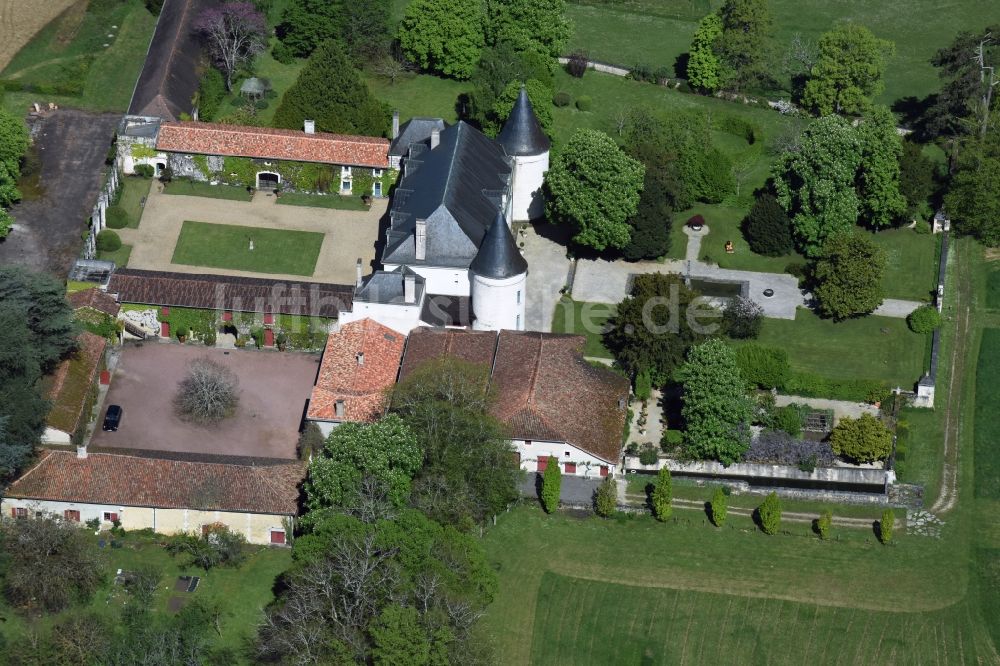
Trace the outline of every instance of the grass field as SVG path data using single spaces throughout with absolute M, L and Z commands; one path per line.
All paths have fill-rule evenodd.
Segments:
M 460 95 L 470 92 L 471 86 L 468 82 L 450 80 L 429 75 L 407 74 L 398 78 L 394 84 L 382 77 L 370 76 L 366 80 L 374 96 L 400 111 L 401 123 L 415 116 L 439 117 L 450 123 L 454 123 L 458 117 L 457 103 Z
M 8 89 L 4 102 L 8 108 L 23 113 L 33 101 L 55 102 L 61 105 L 97 111 L 126 111 L 155 26 L 155 19 L 140 0 L 126 0 L 122 2 L 87 2 L 80 0 L 39 31 L 11 60 L 0 74 Z M 22 92 L 17 89 L 24 85 L 30 89 Z
M 911 229 L 902 228 L 872 234 L 871 238 L 886 250 L 887 258 L 887 266 L 883 281 L 883 287 L 887 297 L 894 298 L 929 301 L 936 290 L 938 269 L 938 244 L 941 237 L 928 234 L 920 234 Z
M 879 101 L 888 103 L 905 96 L 924 96 L 936 90 L 939 84 L 936 72 L 929 62 L 936 50 L 949 44 L 960 30 L 980 29 L 1000 20 L 1000 4 L 969 0 L 956 0 L 943 12 L 940 3 L 929 0 L 909 0 L 902 12 L 898 5 L 867 0 L 842 0 L 832 3 L 821 0 L 771 0 L 769 4 L 774 23 L 776 45 L 780 58 L 796 33 L 815 43 L 821 34 L 839 22 L 852 21 L 866 25 L 878 36 L 896 42 L 896 53 L 889 61 L 885 77 L 886 87 Z M 698 20 L 720 6 L 718 0 L 578 0 L 569 6 L 567 14 L 575 26 L 568 50 L 585 49 L 593 58 L 629 66 L 639 62 L 672 68 L 678 56 L 688 51 Z
M 226 200 L 249 201 L 251 197 L 244 187 L 219 184 L 220 185 L 212 185 L 208 183 L 191 180 L 175 180 L 164 187 L 162 191 L 166 194 L 193 196 L 201 196 Z
M 151 180 L 138 177 L 124 177 L 122 182 L 118 204 L 126 213 L 128 217 L 128 228 L 138 228 L 143 210 L 143 199 L 149 195 Z
M 363 202 L 359 196 L 344 196 L 335 194 L 329 195 L 317 195 L 292 192 L 282 193 L 275 202 L 281 205 L 289 205 L 360 211 L 368 210 L 368 206 Z
M 126 244 L 122 244 L 118 250 L 114 251 L 108 251 L 100 250 L 97 254 L 97 259 L 105 261 L 113 261 L 117 267 L 122 267 L 127 266 L 132 250 L 132 245 Z
M 916 334 L 909 330 L 904 319 L 872 316 L 838 322 L 818 317 L 813 311 L 800 308 L 795 320 L 765 319 L 757 342 L 787 350 L 793 371 L 813 372 L 830 379 L 877 379 L 909 389 L 922 376 L 926 343 L 925 336 Z
M 140 565 L 156 567 L 162 571 L 161 582 L 154 596 L 153 609 L 155 613 L 167 614 L 167 600 L 176 593 L 171 590 L 178 575 L 195 575 L 201 577 L 198 589 L 190 596 L 222 607 L 220 633 L 209 631 L 209 640 L 214 640 L 217 646 L 242 650 L 246 640 L 252 637 L 261 609 L 273 599 L 272 585 L 277 577 L 290 563 L 290 550 L 254 548 L 245 563 L 238 568 L 219 567 L 207 572 L 199 568 L 185 566 L 186 557 L 172 558 L 160 544 L 162 537 L 130 533 L 123 540 L 124 548 L 103 550 L 107 559 L 105 569 L 110 579 L 94 596 L 87 610 L 100 615 L 117 614 L 121 604 L 121 594 L 110 581 L 117 569 L 133 570 Z M 10 641 L 18 640 L 29 631 L 51 626 L 61 615 L 45 615 L 38 618 L 28 618 L 0 604 L 0 614 L 5 620 L 0 627 L 0 633 Z
M 976 387 L 975 437 L 976 467 L 976 497 L 1000 501 L 1000 455 L 996 450 L 1000 440 L 1000 422 L 997 417 L 1000 410 L 1000 383 L 996 380 L 1000 373 L 1000 328 L 986 328 L 983 333 L 980 349 Z
M 747 213 L 746 209 L 725 205 L 700 204 L 676 215 L 675 225 L 683 225 L 692 215 L 699 214 L 705 218 L 710 232 L 702 239 L 700 259 L 718 264 L 721 268 L 764 272 L 782 273 L 790 263 L 804 263 L 804 258 L 796 253 L 780 257 L 770 257 L 752 253 L 741 231 L 741 224 Z M 732 241 L 735 250 L 732 255 L 725 252 L 726 241 Z
M 258 272 L 312 276 L 324 237 L 323 233 L 300 231 L 270 229 L 189 221 L 184 221 L 172 258 L 172 263 Z M 254 244 L 254 250 L 248 249 L 251 237 Z
M 43 27 L 76 2 L 78 0 L 51 0 L 40 4 L 28 3 L 16 0 L 0 0 L 0 70 L 6 67 L 15 54 Z
M 573 333 L 583 335 L 587 338 L 584 352 L 585 356 L 610 359 L 612 355 L 603 344 L 601 338 L 601 330 L 609 317 L 613 315 L 615 309 L 614 305 L 598 303 L 587 303 L 565 299 L 557 303 L 553 318 L 552 329 L 553 333 Z M 589 323 L 587 327 L 583 326 L 584 316 Z

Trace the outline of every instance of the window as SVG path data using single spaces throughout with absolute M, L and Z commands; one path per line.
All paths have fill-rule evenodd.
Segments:
M 352 171 L 352 167 L 348 166 L 342 166 L 342 177 L 348 177 L 351 175 Z
M 28 512 L 26 508 L 20 507 L 16 507 L 11 509 L 11 513 L 12 517 L 17 518 L 28 518 Z
M 548 458 L 546 457 L 541 457 L 537 459 L 537 471 L 544 472 L 547 466 Z
M 106 522 L 114 522 L 118 521 L 118 514 L 115 512 L 103 512 L 103 520 Z
M 335 404 L 335 418 L 344 418 L 345 404 L 343 400 L 337 400 Z
M 521 315 L 519 314 L 517 315 L 516 316 L 516 321 L 515 330 L 521 330 Z
M 519 289 L 516 293 L 516 302 L 519 306 L 521 303 L 521 292 Z
M 373 196 L 380 197 L 382 196 L 382 183 L 379 181 L 375 181 L 373 184 Z
M 274 545 L 284 545 L 286 542 L 286 535 L 284 530 L 278 530 L 272 529 L 270 532 L 270 543 Z
M 525 440 L 524 443 L 525 446 L 531 446 L 532 442 L 531 440 Z
M 383 174 L 383 170 L 381 169 L 373 169 L 372 174 L 374 178 L 381 178 Z
M 565 473 L 570 474 L 576 474 L 576 463 L 566 462 L 564 468 L 565 466 Z
M 64 520 L 71 522 L 80 522 L 80 512 L 77 510 L 70 510 L 68 509 L 64 511 Z
M 565 451 L 564 454 L 565 457 L 568 457 L 572 454 L 568 451 Z
M 342 180 L 341 185 L 341 192 L 346 194 L 350 194 L 351 190 L 351 180 Z

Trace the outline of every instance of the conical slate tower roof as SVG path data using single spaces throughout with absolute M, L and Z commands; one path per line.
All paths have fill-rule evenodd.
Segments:
M 470 265 L 470 270 L 480 276 L 493 279 L 507 279 L 526 272 L 528 265 L 516 247 L 514 239 L 509 230 L 503 213 L 499 211 L 485 236 L 476 256 Z
M 509 156 L 521 156 L 538 155 L 549 150 L 550 146 L 550 141 L 543 131 L 529 101 L 525 88 L 522 86 L 516 102 L 497 139 Z

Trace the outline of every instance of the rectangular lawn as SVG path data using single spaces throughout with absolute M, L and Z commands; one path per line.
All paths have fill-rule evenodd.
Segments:
M 596 303 L 587 303 L 569 300 L 561 300 L 556 307 L 552 324 L 552 331 L 556 333 L 570 333 L 584 335 L 587 339 L 584 352 L 586 356 L 590 357 L 610 359 L 612 355 L 603 344 L 601 335 L 605 322 L 615 313 L 615 306 L 610 304 Z
M 173 263 L 189 265 L 269 273 L 309 276 L 313 274 L 325 234 L 313 232 L 271 229 L 188 221 L 184 221 L 172 259 Z M 252 252 L 249 248 L 250 238 L 255 246 Z
M 228 200 L 247 201 L 251 198 L 246 189 L 242 187 L 227 185 L 212 185 L 208 183 L 189 180 L 176 180 L 166 185 L 163 189 L 164 194 L 208 197 Z
M 276 199 L 276 204 L 326 208 L 332 209 L 361 211 L 368 210 L 368 206 L 363 202 L 359 196 L 345 196 L 336 194 L 318 195 L 292 192 L 282 194 Z
M 816 373 L 830 379 L 862 379 L 881 380 L 910 390 L 923 373 L 926 344 L 926 336 L 911 332 L 904 319 L 870 316 L 839 322 L 820 318 L 810 310 L 799 308 L 795 320 L 765 319 L 757 342 L 787 350 L 793 371 Z

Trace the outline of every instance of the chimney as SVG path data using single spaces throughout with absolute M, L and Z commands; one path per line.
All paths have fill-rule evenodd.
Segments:
M 304 132 L 307 134 L 315 134 L 315 120 L 307 119 L 303 121 L 304 123 Z
M 335 404 L 335 418 L 344 418 L 344 400 L 337 400 Z
M 433 151 L 439 144 L 440 140 L 440 131 L 436 128 L 432 130 L 430 137 L 430 147 Z
M 360 289 L 362 285 L 362 259 L 358 257 L 356 264 L 356 288 Z
M 88 457 L 87 448 L 86 446 L 76 446 L 76 457 L 79 459 L 85 459 Z
M 400 127 L 400 118 L 398 110 L 394 110 L 392 116 L 392 139 L 394 140 L 399 137 Z
M 416 301 L 416 294 L 415 275 L 411 273 L 404 275 L 404 302 L 407 304 L 414 304 Z
M 364 365 L 364 353 L 359 351 L 356 355 L 356 357 L 357 365 L 362 366 Z
M 415 259 L 420 260 L 424 260 L 426 256 L 426 219 L 417 219 L 415 229 Z

